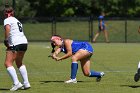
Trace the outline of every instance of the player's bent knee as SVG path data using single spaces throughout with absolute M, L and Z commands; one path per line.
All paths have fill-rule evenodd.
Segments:
M 12 64 L 5 62 L 4 65 L 6 68 L 12 66 Z
M 78 58 L 74 56 L 72 56 L 71 60 L 72 58 L 72 62 L 78 61 Z

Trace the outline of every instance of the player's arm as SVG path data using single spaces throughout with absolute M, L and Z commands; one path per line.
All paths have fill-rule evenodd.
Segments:
M 58 58 L 57 55 L 61 52 L 61 48 L 58 48 L 53 52 L 52 57 L 53 59 L 57 59 Z
M 64 55 L 60 57 L 58 57 L 60 58 L 56 60 L 59 60 L 57 61 L 65 59 L 71 56 L 72 56 L 72 49 L 71 45 L 72 41 L 70 39 L 66 39 L 64 42 L 65 48 L 66 46 L 67 53 Z
M 10 31 L 10 27 L 11 29 L 10 24 L 9 26 L 8 24 L 4 26 L 5 32 L 5 38 L 4 43 L 6 47 L 9 47 L 8 40 L 9 33 Z

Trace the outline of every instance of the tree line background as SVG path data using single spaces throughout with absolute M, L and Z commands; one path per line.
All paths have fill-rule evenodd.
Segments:
M 140 15 L 140 0 L 15 0 L 15 2 L 14 7 L 16 12 L 16 16 L 20 18 L 27 17 L 50 17 L 54 16 L 59 17 L 77 17 L 93 16 L 98 16 L 102 11 L 106 13 L 108 17 L 139 17 Z M 8 3 L 12 5 L 14 0 L 0 0 L 0 7 L 1 13 L 4 7 L 5 3 Z
M 0 30 L 3 30 L 3 13 L 2 13 L 6 3 L 10 4 L 15 10 L 15 15 L 21 22 L 26 23 L 32 23 L 30 24 L 24 24 L 26 33 L 29 40 L 31 41 L 50 40 L 50 36 L 51 36 L 58 33 L 63 36 L 77 40 L 83 40 L 83 38 L 84 37 L 84 40 L 88 40 L 91 41 L 94 35 L 94 34 L 98 29 L 97 27 L 98 23 L 97 18 L 101 12 L 105 12 L 106 14 L 106 21 L 109 33 L 111 43 L 112 42 L 139 42 L 140 40 L 137 30 L 139 26 L 140 20 L 140 0 L 0 0 Z M 80 33 L 83 32 L 83 36 Z M 103 39 L 101 38 L 102 39 L 98 41 L 102 41 Z M 69 36 L 73 36 L 74 37 L 69 37 Z M 0 38 L 2 40 L 3 37 Z M 111 18 L 114 17 L 116 18 Z

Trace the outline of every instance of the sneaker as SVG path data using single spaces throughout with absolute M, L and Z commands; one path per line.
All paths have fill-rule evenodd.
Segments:
M 96 78 L 96 82 L 100 82 L 102 77 L 103 77 L 105 73 L 103 72 L 99 73 L 102 75 Z
M 140 75 L 140 68 L 138 68 L 137 72 L 134 76 L 134 81 L 137 82 L 139 81 Z
M 23 84 L 23 86 L 24 87 L 20 88 L 25 90 L 31 88 L 31 87 L 30 83 L 26 83 L 28 84 Z
M 77 83 L 76 77 L 75 79 L 71 79 L 64 82 L 66 83 Z
M 23 86 L 20 82 L 16 85 L 13 85 L 11 89 L 9 90 L 11 91 L 15 91 L 21 88 Z

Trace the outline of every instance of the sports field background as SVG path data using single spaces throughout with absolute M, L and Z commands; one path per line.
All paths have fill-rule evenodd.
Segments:
M 64 81 L 69 79 L 70 71 L 71 59 L 67 59 L 59 62 L 57 62 L 48 57 L 51 51 L 49 40 L 52 34 L 52 23 L 38 23 L 34 24 L 26 23 L 23 24 L 25 34 L 29 41 L 29 47 L 24 59 L 24 61 L 27 67 L 29 78 L 32 88 L 28 90 L 20 90 L 13 93 L 81 93 L 90 92 L 95 93 L 93 92 L 100 93 L 139 93 L 140 89 L 140 82 L 134 82 L 134 75 L 137 69 L 137 65 L 140 60 L 140 50 L 139 46 L 140 38 L 140 34 L 137 32 L 140 21 L 132 20 L 127 20 L 127 42 L 129 43 L 125 43 L 125 20 L 117 20 L 113 21 L 111 20 L 107 20 L 107 29 L 109 33 L 109 36 L 111 43 L 104 43 L 104 38 L 103 33 L 99 36 L 96 43 L 91 43 L 95 51 L 95 52 L 91 59 L 92 63 L 91 64 L 91 69 L 98 71 L 104 71 L 105 75 L 101 82 L 96 82 L 94 78 L 90 78 L 83 76 L 80 65 L 80 63 L 77 76 L 78 84 L 65 84 Z M 66 38 L 70 38 L 76 40 L 81 40 L 88 41 L 90 37 L 89 36 L 89 25 L 88 21 L 72 21 L 68 22 L 56 22 L 56 34 L 59 34 Z M 5 48 L 3 44 L 4 34 L 4 30 L 2 25 L 0 25 L 0 35 L 1 35 L 0 39 L 1 43 L 0 60 L 0 77 L 1 82 L 0 85 L 0 93 L 11 93 L 9 90 L 12 84 L 10 77 L 8 75 L 4 66 Z M 98 24 L 97 20 L 93 22 L 93 30 L 95 34 L 98 28 L 97 26 Z M 17 76 L 20 76 L 19 71 Z M 30 42 L 34 40 L 36 42 Z
M 63 22 L 57 21 L 56 24 L 52 24 L 52 22 L 42 23 L 24 23 L 23 25 L 25 34 L 27 37 L 29 41 L 49 41 L 52 34 L 58 34 L 64 37 L 64 38 L 68 38 L 76 40 L 87 41 L 91 41 L 92 39 L 92 35 L 93 37 L 98 30 L 98 22 L 97 20 L 93 20 L 93 22 L 92 27 L 89 23 L 89 20 L 87 19 L 83 20 L 85 21 L 75 20 L 67 21 Z M 138 20 L 106 20 L 106 25 L 109 35 L 109 39 L 111 43 L 115 42 L 124 43 L 126 42 L 131 43 L 140 42 L 140 34 L 138 33 L 138 29 L 140 21 Z M 0 41 L 3 42 L 4 35 L 3 31 L 4 33 L 3 25 L 0 25 L 0 32 L 1 38 L 0 36 Z M 97 42 L 104 42 L 104 37 L 103 33 L 102 33 L 97 40 Z M 91 29 L 93 29 L 93 33 L 92 31 Z
M 140 44 L 138 43 L 108 43 L 110 44 L 104 43 L 98 43 L 92 44 L 95 50 L 94 54 L 91 59 L 91 69 L 93 69 L 96 71 L 104 71 L 106 75 L 102 78 L 101 82 L 97 82 L 96 83 L 95 78 L 91 78 L 83 76 L 80 65 L 80 63 L 77 75 L 78 84 L 65 84 L 64 81 L 68 79 L 69 79 L 70 72 L 70 68 L 71 60 L 69 59 L 57 62 L 48 57 L 51 51 L 50 45 L 51 44 L 47 42 L 41 43 L 42 42 L 34 43 L 29 42 L 29 47 L 24 59 L 28 72 L 29 76 L 29 78 L 32 88 L 28 90 L 19 90 L 13 93 L 86 93 L 84 92 L 92 93 L 96 92 L 97 93 L 139 93 L 140 89 L 140 81 L 135 83 L 133 78 L 135 73 L 137 69 L 137 65 L 140 59 L 139 54 L 140 56 L 140 47 L 139 49 Z M 3 44 L 1 42 L 0 61 L 0 77 L 1 75 L 0 80 L 1 81 L 0 86 L 0 93 L 12 93 L 8 90 L 10 89 L 12 84 L 11 80 L 6 71 L 3 64 L 4 62 L 5 52 L 5 48 Z M 20 76 L 19 72 L 17 71 L 18 72 L 18 76 Z

